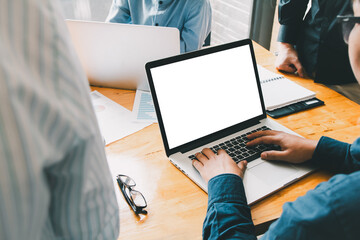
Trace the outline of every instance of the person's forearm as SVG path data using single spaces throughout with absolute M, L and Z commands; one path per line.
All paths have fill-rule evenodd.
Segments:
M 223 174 L 215 177 L 210 180 L 208 186 L 209 201 L 207 214 L 204 222 L 203 233 L 203 239 L 231 239 L 235 238 L 244 239 L 256 239 L 254 231 L 254 226 L 252 221 L 250 209 L 247 203 L 242 180 L 240 177 L 233 174 Z

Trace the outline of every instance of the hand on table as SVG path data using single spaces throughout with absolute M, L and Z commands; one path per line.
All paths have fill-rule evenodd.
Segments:
M 279 70 L 291 73 L 297 72 L 301 78 L 306 76 L 305 70 L 299 60 L 297 51 L 294 48 L 292 44 L 286 43 L 279 43 L 279 53 L 275 63 L 276 68 Z
M 278 160 L 285 161 L 293 163 L 301 163 L 311 159 L 317 145 L 318 141 L 303 138 L 293 135 L 278 131 L 271 130 L 262 131 L 256 132 L 247 136 L 251 141 L 247 142 L 247 146 L 253 146 L 261 144 L 271 144 L 280 146 L 282 150 L 278 151 L 274 150 L 270 151 L 266 151 L 261 154 L 261 158 L 265 160 Z
M 225 150 L 221 149 L 215 154 L 210 148 L 206 148 L 200 153 L 195 154 L 197 160 L 193 160 L 193 165 L 199 172 L 204 180 L 207 182 L 212 178 L 218 175 L 228 173 L 234 174 L 239 176 L 243 178 L 247 163 L 246 161 L 242 161 L 237 164 L 235 162 L 226 152 Z

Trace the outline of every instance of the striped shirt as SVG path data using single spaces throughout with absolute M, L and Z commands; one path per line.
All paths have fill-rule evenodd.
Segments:
M 89 88 L 86 77 L 73 51 L 63 19 L 57 10 L 61 8 L 54 0 L 0 0 L 0 239 L 116 239 L 119 231 L 119 213 L 112 181 L 106 159 L 102 141 L 89 95 Z

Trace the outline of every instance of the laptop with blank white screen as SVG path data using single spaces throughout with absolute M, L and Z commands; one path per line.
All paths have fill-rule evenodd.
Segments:
M 249 205 L 299 179 L 312 171 L 309 166 L 260 160 L 260 153 L 265 150 L 276 148 L 278 146 L 261 145 L 251 148 L 246 147 L 247 137 L 249 133 L 261 130 L 272 129 L 297 134 L 274 121 L 266 117 L 263 98 L 251 40 L 247 39 L 147 63 L 146 70 L 166 153 L 172 163 L 207 193 L 207 185 L 192 164 L 195 153 L 200 152 L 204 147 L 211 148 L 215 153 L 219 149 L 225 149 L 236 162 L 246 159 L 248 163 L 244 178 L 245 190 Z

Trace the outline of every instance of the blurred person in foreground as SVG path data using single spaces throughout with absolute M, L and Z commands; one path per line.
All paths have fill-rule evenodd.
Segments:
M 57 1 L 47 0 L 0 0 L 0 154 L 0 239 L 5 240 L 34 239 L 117 239 L 119 232 L 119 212 L 111 176 L 104 152 L 104 147 L 90 98 L 89 84 L 81 66 L 78 61 L 71 43 L 64 19 L 59 13 L 60 6 Z

